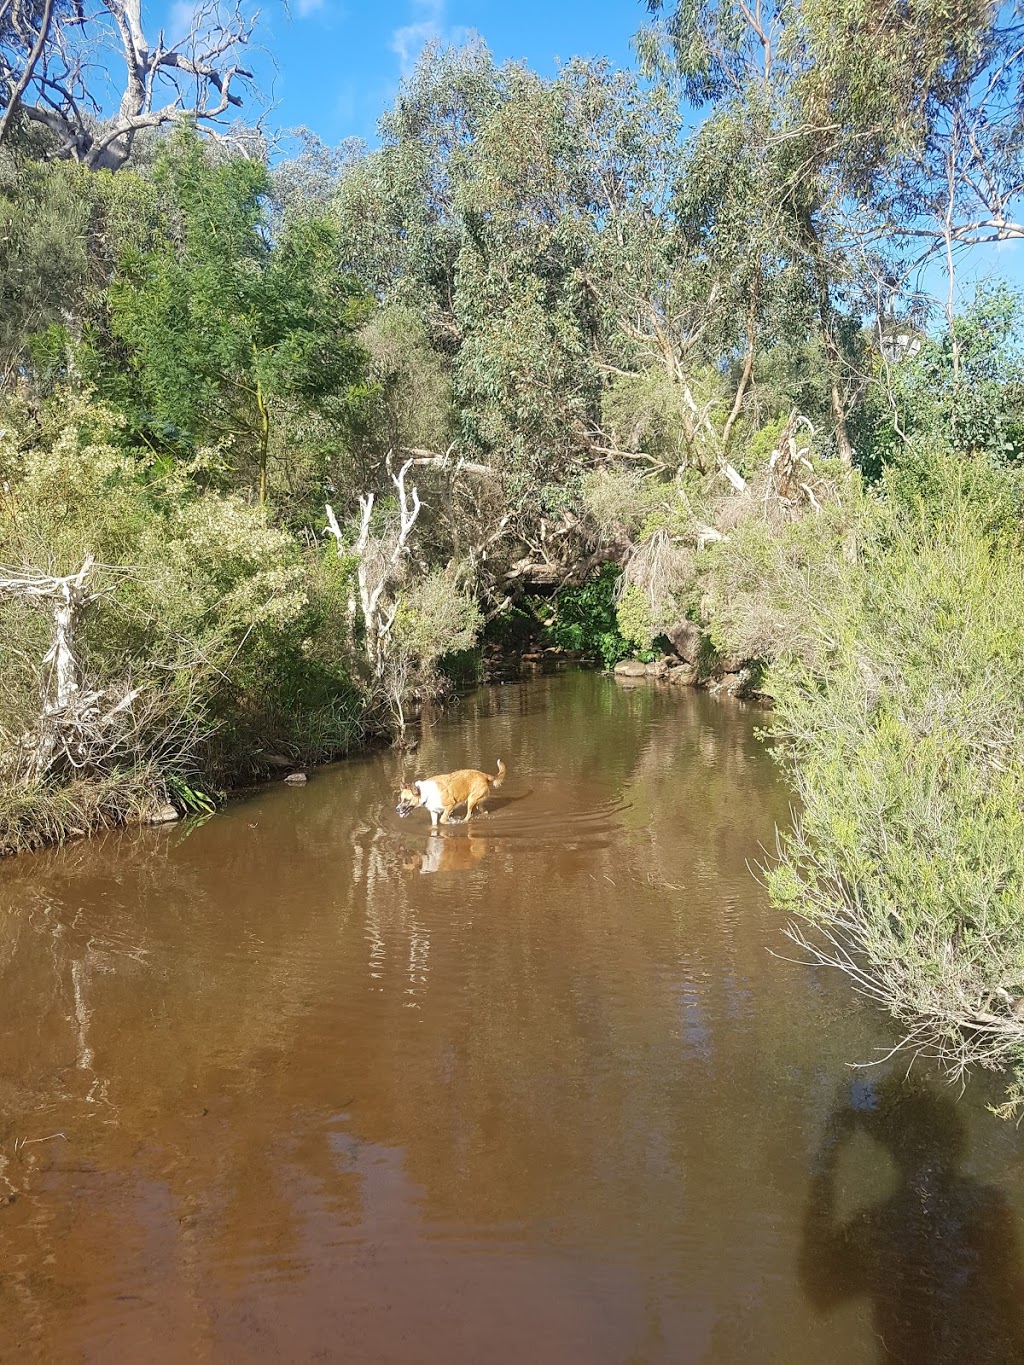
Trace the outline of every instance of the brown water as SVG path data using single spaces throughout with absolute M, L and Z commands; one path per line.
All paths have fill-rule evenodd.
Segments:
M 0 1360 L 107 1362 L 367 1362 L 624 1365 L 640 1362 L 958 1362 L 1022 1360 L 1017 1242 L 1024 1196 L 1021 1135 L 983 1110 L 996 1089 L 973 1084 L 963 1099 L 928 1082 L 902 1086 L 903 1068 L 849 1069 L 891 1040 L 884 1023 L 839 981 L 769 955 L 787 944 L 751 870 L 788 802 L 754 729 L 765 717 L 697 694 L 620 688 L 605 678 L 577 674 L 478 693 L 427 733 L 413 763 L 380 754 L 319 771 L 305 788 L 274 787 L 199 825 L 121 834 L 0 866 Z M 431 837 L 423 811 L 400 822 L 393 809 L 400 781 L 502 756 L 510 772 L 488 818 Z

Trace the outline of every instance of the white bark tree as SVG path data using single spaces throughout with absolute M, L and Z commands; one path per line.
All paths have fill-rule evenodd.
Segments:
M 386 670 L 391 634 L 398 608 L 398 600 L 389 591 L 409 550 L 409 539 L 422 506 L 417 487 L 407 487 L 406 477 L 414 461 L 410 457 L 396 474 L 391 470 L 391 478 L 396 490 L 399 524 L 377 534 L 371 533 L 371 522 L 375 501 L 374 492 L 359 496 L 360 528 L 355 544 L 347 546 L 331 504 L 325 505 L 329 532 L 336 540 L 339 556 L 353 555 L 356 559 L 358 602 L 364 633 L 364 649 L 377 681 L 382 681 Z
M 127 161 L 138 133 L 189 119 L 210 135 L 229 141 L 230 112 L 243 104 L 243 91 L 253 92 L 251 70 L 241 64 L 241 55 L 251 39 L 258 15 L 245 12 L 241 0 L 203 0 L 190 11 L 187 33 L 175 37 L 160 29 L 152 39 L 146 35 L 140 0 L 103 0 L 86 10 L 86 0 L 0 0 L 0 144 L 18 117 L 48 130 L 55 138 L 55 157 L 75 160 L 92 169 L 117 169 Z M 118 93 L 117 111 L 108 117 L 102 92 L 112 86 Z

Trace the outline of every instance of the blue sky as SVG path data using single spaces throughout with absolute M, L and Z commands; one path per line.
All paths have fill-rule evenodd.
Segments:
M 355 0 L 291 0 L 290 14 L 272 0 L 263 8 L 262 40 L 278 71 L 268 70 L 277 107 L 269 121 L 281 127 L 307 125 L 331 145 L 351 135 L 373 142 L 377 118 L 393 101 L 402 75 L 408 73 L 424 43 L 431 39 L 459 43 L 475 30 L 499 60 L 521 59 L 540 74 L 553 75 L 560 62 L 575 56 L 608 56 L 619 66 L 632 63 L 630 40 L 648 12 L 637 0 L 518 0 L 384 0 L 376 5 Z

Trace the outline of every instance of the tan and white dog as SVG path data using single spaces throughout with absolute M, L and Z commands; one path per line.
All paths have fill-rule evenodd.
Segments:
M 448 823 L 454 809 L 465 803 L 466 808 L 465 821 L 470 820 L 476 807 L 487 798 L 491 790 L 499 788 L 507 770 L 500 758 L 497 762 L 497 773 L 493 776 L 478 770 L 461 770 L 416 781 L 413 785 L 402 789 L 397 811 L 403 817 L 416 807 L 425 806 L 431 814 L 432 827 Z

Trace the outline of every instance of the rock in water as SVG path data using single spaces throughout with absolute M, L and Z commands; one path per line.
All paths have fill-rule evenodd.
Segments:
M 670 683 L 677 685 L 692 686 L 697 683 L 697 672 L 690 664 L 683 663 L 675 667 L 670 668 L 668 672 L 668 679 Z
M 641 661 L 635 660 L 623 660 L 616 664 L 614 671 L 615 675 L 621 677 L 630 677 L 637 678 L 646 676 L 647 668 L 646 664 Z
M 180 818 L 180 813 L 172 803 L 165 803 L 154 808 L 147 818 L 147 823 L 152 824 L 168 823 L 176 821 Z

